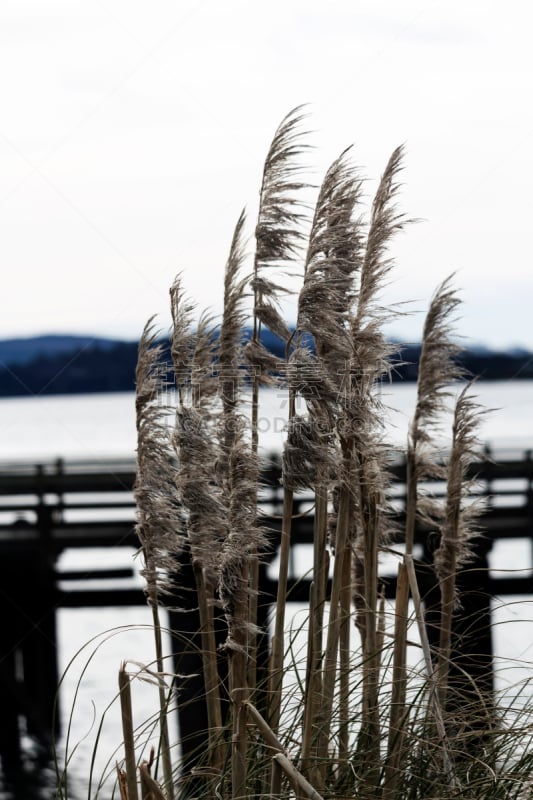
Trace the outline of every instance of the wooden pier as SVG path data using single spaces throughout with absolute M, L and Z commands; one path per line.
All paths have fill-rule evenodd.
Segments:
M 144 604 L 146 599 L 138 582 L 132 587 L 135 569 L 111 565 L 101 569 L 60 571 L 58 557 L 66 550 L 85 548 L 138 548 L 135 532 L 135 510 L 132 490 L 136 467 L 132 460 L 81 462 L 59 460 L 42 464 L 16 463 L 0 465 L 0 589 L 3 633 L 0 649 L 0 701 L 4 717 L 0 731 L 0 754 L 6 763 L 19 757 L 21 731 L 26 731 L 45 744 L 58 732 L 52 730 L 51 719 L 58 680 L 57 661 L 56 610 L 63 607 L 112 606 Z M 491 596 L 533 594 L 532 565 L 520 565 L 526 571 L 497 578 L 487 567 L 487 554 L 496 540 L 527 539 L 533 548 L 533 460 L 530 452 L 501 454 L 487 454 L 470 468 L 477 477 L 480 494 L 487 497 L 487 506 L 480 523 L 485 535 L 476 576 L 476 596 L 483 598 L 480 608 L 472 613 L 487 614 Z M 261 500 L 274 558 L 281 522 L 282 497 L 279 461 L 273 456 L 264 467 Z M 307 497 L 297 497 L 294 508 L 293 545 L 312 542 L 313 517 L 302 513 L 312 507 Z M 392 498 L 400 524 L 405 512 L 405 463 L 400 458 L 392 468 Z M 294 569 L 289 581 L 290 598 L 295 601 L 308 600 L 309 581 Z M 417 530 L 420 577 L 424 581 L 424 561 L 427 554 L 426 530 Z M 265 567 L 261 587 L 266 596 L 275 596 L 276 581 Z M 384 574 L 382 579 L 386 596 L 394 597 L 395 577 Z M 483 648 L 490 649 L 490 624 Z

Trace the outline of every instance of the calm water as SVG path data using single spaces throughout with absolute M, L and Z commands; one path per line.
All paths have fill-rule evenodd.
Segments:
M 137 662 L 148 663 L 153 657 L 149 610 L 144 608 L 61 610 L 59 614 L 60 670 L 64 675 L 61 702 L 64 731 L 69 730 L 68 751 L 72 755 L 68 798 L 95 797 L 101 773 L 114 770 L 115 762 L 120 756 L 120 717 L 115 699 L 118 669 L 123 660 L 130 660 L 132 670 Z M 70 458 L 135 457 L 134 394 L 124 394 L 0 399 L 0 461 Z M 497 449 L 533 449 L 533 382 L 484 382 L 475 389 L 480 402 L 486 409 L 494 409 L 482 419 L 481 440 Z M 500 686 L 509 685 L 529 677 L 529 664 L 533 659 L 530 630 L 533 614 L 528 601 L 521 598 L 505 598 L 505 605 L 495 600 L 495 648 L 498 657 L 505 657 L 506 670 L 499 673 Z M 383 387 L 383 401 L 389 407 L 387 433 L 392 444 L 403 446 L 414 401 L 414 385 L 394 385 Z M 260 445 L 265 451 L 280 450 L 287 410 L 286 396 L 275 391 L 265 391 L 262 396 L 260 420 Z M 134 704 L 136 723 L 148 719 L 156 706 L 156 689 L 138 680 L 134 685 Z M 131 564 L 135 554 L 130 550 L 88 551 L 83 555 L 83 566 Z M 493 553 L 493 568 L 531 568 L 531 554 L 527 548 L 518 550 L 503 550 Z M 79 554 L 67 552 L 61 558 L 60 568 L 79 567 Z M 97 740 L 99 744 L 93 768 L 92 790 L 88 789 L 92 754 Z M 112 797 L 109 781 L 99 797 Z M 0 797 L 6 800 L 11 796 L 5 791 Z M 42 797 L 53 795 L 49 789 Z
M 97 458 L 105 456 L 134 456 L 135 444 L 134 394 L 129 393 L 0 399 L 0 460 L 49 458 L 62 457 Z M 524 449 L 533 447 L 533 381 L 501 382 L 482 382 L 475 389 L 482 407 L 492 410 L 484 418 L 481 428 L 481 436 L 483 440 L 494 445 Z M 388 433 L 390 441 L 403 447 L 409 418 L 415 399 L 413 384 L 383 386 L 382 393 L 383 402 L 388 408 Z M 260 444 L 267 450 L 278 450 L 281 445 L 283 428 L 287 414 L 287 401 L 285 393 L 265 389 L 262 395 L 260 426 Z

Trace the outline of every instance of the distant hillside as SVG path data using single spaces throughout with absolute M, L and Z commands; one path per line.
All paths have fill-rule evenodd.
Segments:
M 0 363 L 0 397 L 17 396 L 132 391 L 135 387 L 134 380 L 138 343 L 73 336 L 69 337 L 39 337 L 33 340 L 26 340 L 25 346 L 4 349 L 0 341 L 0 354 L 6 353 Z
M 0 397 L 80 393 L 133 391 L 135 387 L 135 372 L 138 343 L 110 339 L 81 336 L 46 336 L 31 338 L 0 341 Z M 460 361 L 470 374 L 486 380 L 533 379 L 533 354 L 525 351 L 499 352 L 479 348 L 463 351 Z M 392 380 L 414 381 L 417 377 L 420 346 L 398 344 L 398 351 L 392 360 L 394 364 L 404 363 L 393 368 Z M 283 343 L 266 330 L 262 336 L 265 346 L 280 357 L 284 357 Z
M 48 356 L 55 356 L 61 354 L 70 354 L 83 348 L 96 346 L 104 350 L 113 347 L 117 342 L 111 339 L 89 336 L 59 335 L 46 335 L 28 338 L 17 338 L 0 340 L 0 367 L 29 363 L 37 357 Z

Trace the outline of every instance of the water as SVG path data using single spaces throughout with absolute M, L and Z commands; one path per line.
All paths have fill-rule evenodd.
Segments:
M 135 438 L 134 394 L 126 393 L 14 398 L 0 399 L 0 461 L 64 457 L 65 458 L 134 457 L 136 443 Z M 533 381 L 486 381 L 478 384 L 474 390 L 482 406 L 490 411 L 483 420 L 481 427 L 481 439 L 496 446 L 524 449 L 533 447 Z M 382 387 L 381 393 L 384 404 L 388 407 L 388 437 L 393 444 L 404 446 L 408 422 L 415 401 L 415 387 L 413 383 L 401 384 L 394 383 Z M 284 392 L 268 389 L 262 392 L 261 411 L 259 423 L 260 446 L 266 451 L 280 449 L 287 412 L 287 398 Z
M 95 796 L 100 776 L 103 772 L 113 773 L 116 760 L 120 758 L 120 716 L 116 701 L 118 670 L 122 661 L 127 660 L 133 670 L 154 659 L 149 609 L 140 608 L 60 610 L 58 615 L 60 672 L 65 675 L 61 691 L 61 710 L 64 731 L 68 733 L 68 751 L 72 756 L 68 797 L 72 799 Z M 0 400 L 0 461 L 66 459 L 134 458 L 136 445 L 133 393 L 5 399 Z M 475 389 L 482 407 L 493 410 L 482 419 L 481 439 L 497 450 L 533 449 L 533 381 L 518 382 L 482 382 Z M 497 656 L 506 658 L 506 670 L 500 673 L 500 683 L 510 687 L 528 677 L 533 656 L 530 633 L 532 614 L 528 598 L 505 598 L 505 603 L 495 600 L 495 648 Z M 382 401 L 389 407 L 387 433 L 392 444 L 403 447 L 415 396 L 414 384 L 393 384 L 382 388 Z M 259 427 L 262 452 L 280 451 L 287 411 L 287 397 L 273 389 L 262 393 Z M 136 563 L 132 549 L 84 552 L 83 567 Z M 156 707 L 155 687 L 137 680 L 134 685 L 134 706 L 136 722 L 148 719 Z M 492 567 L 531 569 L 531 552 L 495 548 Z M 74 568 L 79 565 L 80 554 L 66 551 L 61 557 L 60 568 Z M 93 768 L 92 792 L 88 791 L 92 754 L 97 739 L 99 745 Z M 111 797 L 108 783 L 100 797 Z M 6 800 L 12 796 L 5 791 L 0 797 Z

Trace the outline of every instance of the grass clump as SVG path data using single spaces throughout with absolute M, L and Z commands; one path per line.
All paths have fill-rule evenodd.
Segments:
M 222 320 L 202 316 L 198 325 L 179 276 L 171 289 L 173 379 L 176 399 L 172 426 L 160 399 L 169 394 L 151 319 L 141 339 L 137 377 L 138 471 L 135 489 L 148 604 L 153 608 L 160 692 L 161 770 L 151 758 L 138 764 L 131 724 L 130 684 L 123 668 L 119 674 L 124 723 L 125 766 L 118 769 L 120 798 L 205 796 L 237 799 L 264 796 L 310 798 L 519 798 L 528 796 L 530 722 L 505 725 L 484 677 L 469 671 L 457 658 L 462 648 L 456 625 L 463 600 L 459 577 L 467 568 L 478 538 L 476 492 L 468 476 L 480 415 L 471 384 L 455 366 L 454 317 L 459 302 L 451 275 L 436 291 L 426 316 L 416 404 L 407 445 L 406 517 L 402 526 L 389 506 L 389 468 L 396 455 L 386 442 L 381 388 L 394 367 L 384 327 L 397 312 L 381 305 L 381 295 L 394 263 L 389 252 L 394 238 L 409 222 L 397 207 L 404 148 L 393 151 L 367 214 L 361 177 L 346 150 L 328 168 L 309 217 L 309 186 L 300 178 L 308 146 L 300 107 L 283 119 L 266 156 L 249 275 L 244 211 L 237 222 L 226 264 Z M 185 765 L 171 752 L 168 739 L 169 699 L 162 660 L 158 608 L 179 585 L 183 553 L 191 562 L 200 623 L 202 668 L 208 719 L 203 752 Z M 262 467 L 258 446 L 259 387 L 283 386 L 289 398 L 282 472 L 283 497 L 277 597 L 273 601 L 265 656 L 258 574 L 269 542 L 259 509 Z M 301 656 L 288 624 L 288 581 L 296 496 L 311 497 L 314 519 L 312 575 Z M 291 329 L 281 314 L 285 275 L 300 270 L 296 325 Z M 395 605 L 387 606 L 378 567 L 382 553 L 394 553 L 398 565 Z M 436 542 L 433 559 L 421 574 L 415 546 L 417 531 L 426 526 Z M 420 575 L 428 575 L 437 598 L 435 637 L 429 630 Z M 284 343 L 286 359 L 276 358 L 260 344 L 263 325 Z M 439 434 L 451 403 L 452 417 L 449 451 L 443 453 Z M 447 484 L 443 503 L 426 489 L 435 478 Z M 242 339 L 250 296 L 253 336 L 247 346 Z M 227 662 L 227 682 L 220 677 L 220 658 Z M 225 630 L 223 644 L 216 639 L 222 618 Z

